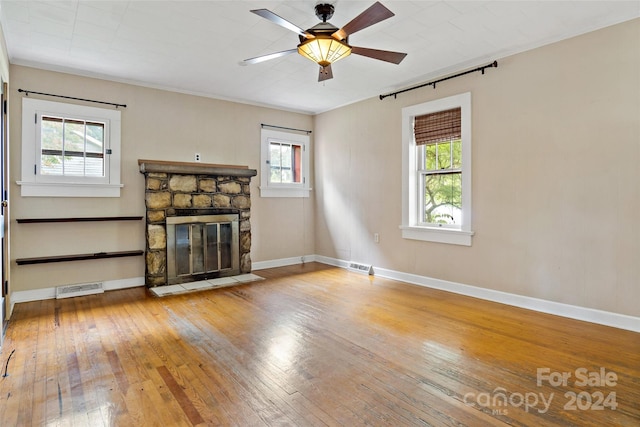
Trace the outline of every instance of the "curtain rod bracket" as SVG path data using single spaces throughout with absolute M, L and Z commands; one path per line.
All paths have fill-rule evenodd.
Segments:
M 125 104 L 121 104 L 109 102 L 95 100 L 73 97 L 53 94 L 33 91 L 21 89 L 17 89 L 19 93 L 25 93 L 28 98 L 30 93 L 46 96 L 55 97 L 73 100 L 88 102 L 97 103 L 101 104 L 114 106 L 116 109 L 120 107 L 126 108 L 128 106 Z

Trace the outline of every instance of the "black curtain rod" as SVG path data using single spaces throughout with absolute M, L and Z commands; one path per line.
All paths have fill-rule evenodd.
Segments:
M 89 102 L 115 106 L 116 108 L 121 107 L 127 108 L 127 104 L 122 104 L 107 102 L 88 99 L 59 95 L 39 92 L 33 91 L 28 90 L 18 89 L 18 92 L 27 94 L 28 97 L 30 93 L 35 94 L 41 95 L 61 98 Z
M 480 71 L 483 75 L 486 68 L 498 67 L 497 61 L 492 62 L 492 63 L 469 70 L 450 76 L 446 77 L 433 81 L 425 83 L 419 85 L 395 92 L 379 96 L 380 100 L 382 100 L 387 97 L 394 96 L 392 97 L 397 98 L 397 95 L 406 92 L 427 86 L 433 86 L 433 90 L 436 88 L 436 84 L 444 81 L 462 76 L 471 73 Z
M 279 129 L 289 130 L 294 131 L 303 132 L 307 134 L 311 134 L 313 132 L 310 130 L 305 130 L 292 128 L 273 125 L 272 125 L 261 123 L 261 127 L 267 127 Z

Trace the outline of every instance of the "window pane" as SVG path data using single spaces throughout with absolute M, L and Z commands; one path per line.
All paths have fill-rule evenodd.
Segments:
M 100 157 L 99 158 L 87 157 L 85 160 L 85 176 L 90 176 L 101 177 L 105 175 L 104 168 L 104 159 Z
M 283 169 L 290 169 L 292 164 L 292 157 L 291 159 L 292 153 L 291 147 L 292 146 L 283 144 L 282 146 L 281 144 L 281 165 Z
M 449 169 L 451 166 L 451 143 L 447 142 L 443 143 L 439 143 L 437 144 L 438 165 L 439 170 L 445 169 Z
M 41 145 L 42 149 L 49 149 L 62 150 L 62 127 L 63 129 L 62 121 L 59 119 L 44 117 L 43 116 L 41 126 Z
M 462 166 L 462 141 L 458 139 L 452 142 L 453 146 L 453 155 L 452 168 L 457 169 L 461 168 Z
M 425 223 L 448 224 L 461 224 L 462 215 L 461 206 L 461 173 L 450 173 L 448 174 L 443 174 L 423 175 L 424 179 L 425 197 L 425 209 L 423 219 Z
M 292 154 L 291 145 L 285 144 L 281 144 L 281 157 L 282 179 L 281 183 L 289 183 L 293 182 L 292 165 Z
M 41 154 L 41 162 L 40 173 L 47 175 L 63 175 L 63 159 L 61 155 L 62 145 L 63 125 L 61 119 L 49 117 L 42 117 L 41 126 L 41 147 L 43 151 Z
M 41 164 L 40 173 L 44 175 L 63 175 L 63 160 L 61 155 L 52 155 L 42 154 L 41 159 Z
M 279 168 L 281 164 L 281 148 L 279 143 L 271 143 L 270 146 L 270 163 L 272 168 L 276 167 Z
M 436 144 L 430 144 L 425 146 L 426 160 L 426 170 L 436 170 Z
M 100 123 L 94 123 L 88 122 L 86 128 L 86 151 L 90 153 L 104 153 L 104 124 Z
M 270 167 L 271 171 L 270 178 L 270 182 L 277 183 L 282 182 L 281 171 L 281 147 L 279 143 L 275 143 L 271 142 L 270 145 Z
M 278 183 L 282 182 L 281 175 L 281 169 L 278 167 L 273 167 L 272 165 L 271 170 L 270 183 Z
M 64 175 L 75 176 L 84 176 L 84 169 L 85 163 L 83 157 L 75 156 L 70 156 L 68 155 L 64 157 Z
M 84 129 L 85 127 L 83 122 L 69 121 L 65 121 L 64 126 L 64 150 L 69 151 L 84 152 Z

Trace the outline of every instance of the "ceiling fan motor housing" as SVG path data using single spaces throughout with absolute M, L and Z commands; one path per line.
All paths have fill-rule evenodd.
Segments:
M 319 37 L 325 36 L 329 37 L 339 29 L 330 23 L 326 22 L 321 22 L 310 28 L 305 31 L 315 36 L 321 36 Z M 300 35 L 299 39 L 301 43 L 309 39 L 304 36 Z M 348 38 L 342 40 L 347 43 Z
M 335 10 L 333 5 L 331 4 L 326 4 L 320 3 L 315 6 L 315 10 L 316 16 L 324 22 L 325 22 L 333 16 Z

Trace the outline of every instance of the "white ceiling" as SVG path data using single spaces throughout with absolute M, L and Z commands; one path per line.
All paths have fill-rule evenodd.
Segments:
M 216 1 L 105 1 L 83 0 L 60 1 L 0 0 L 0 20 L 5 35 L 10 62 L 18 64 L 193 94 L 308 113 L 318 113 L 490 62 L 512 54 L 635 18 L 640 16 L 640 1 L 418 1 L 381 0 L 396 16 L 351 35 L 349 41 L 351 45 L 409 53 L 399 66 L 353 54 L 332 66 L 334 79 L 318 84 L 318 66 L 296 54 L 249 66 L 238 65 L 244 59 L 293 48 L 299 43 L 297 34 L 251 13 L 251 9 L 266 8 L 306 30 L 319 22 L 314 13 L 315 0 L 293 1 Z M 336 11 L 330 22 L 340 28 L 375 1 L 330 0 Z M 24 88 L 46 92 L 46 87 Z M 82 97 L 81 93 L 67 94 Z

